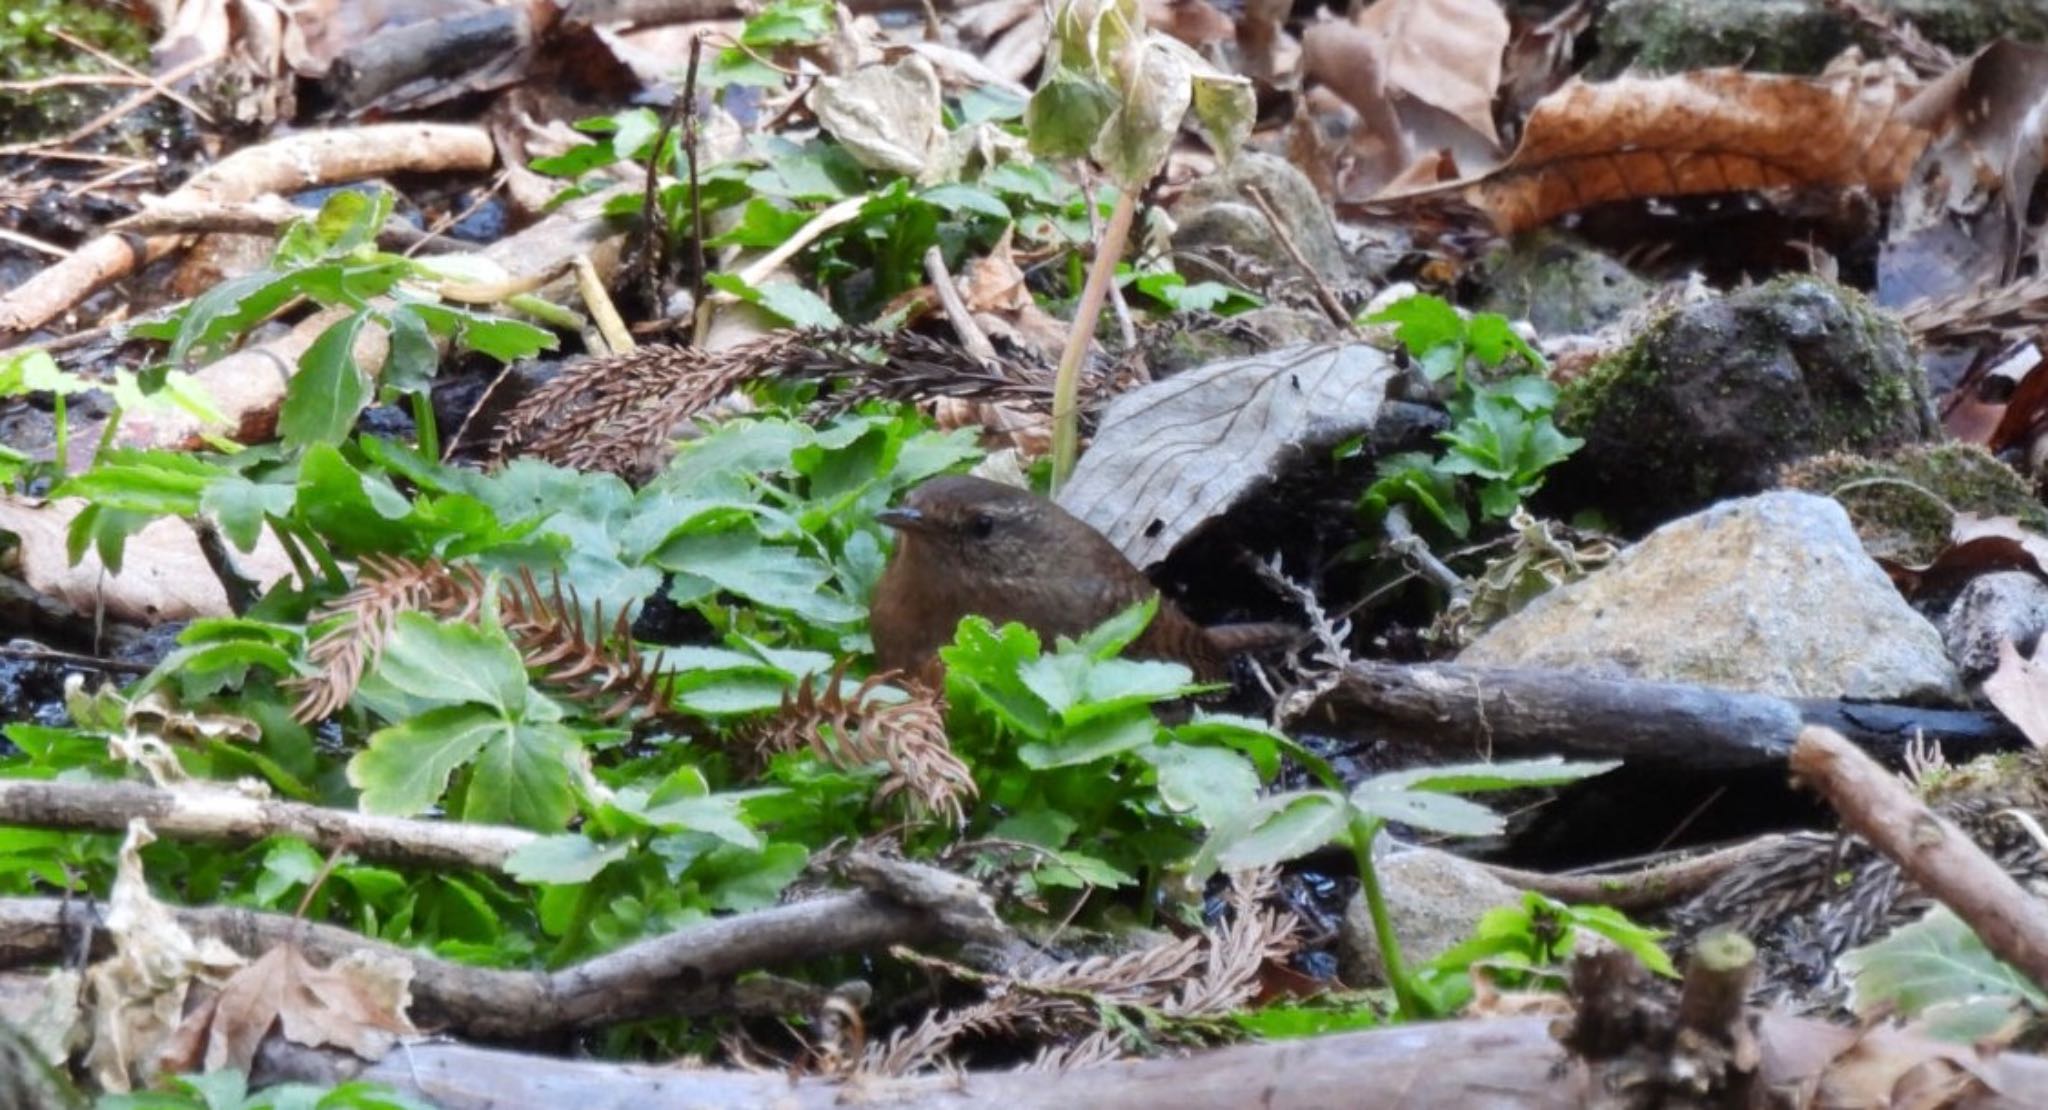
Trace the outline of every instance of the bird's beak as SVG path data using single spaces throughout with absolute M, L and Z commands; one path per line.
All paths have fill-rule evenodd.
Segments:
M 929 530 L 931 521 L 916 509 L 907 506 L 883 510 L 875 518 L 884 525 L 900 530 L 916 532 Z

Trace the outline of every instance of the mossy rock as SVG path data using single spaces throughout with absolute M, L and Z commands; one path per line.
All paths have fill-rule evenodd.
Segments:
M 1915 566 L 1927 565 L 1948 545 L 1953 510 L 1985 516 L 2014 516 L 2028 528 L 2048 533 L 2048 513 L 2022 476 L 1975 444 L 1912 445 L 1880 459 L 1838 452 L 1801 460 L 1787 467 L 1780 480 L 1785 487 L 1831 496 L 1846 508 L 1865 547 L 1873 556 Z
M 1651 325 L 1636 342 L 1564 388 L 1557 411 L 1559 427 L 1587 442 L 1553 473 L 1551 507 L 1557 509 L 1598 508 L 1631 530 L 1641 530 L 1719 500 L 1772 488 L 1785 463 L 1830 451 L 1876 454 L 1931 440 L 1939 433 L 1924 376 L 1905 330 L 1854 291 L 1802 274 L 1677 309 Z
M 1589 68 L 1589 77 L 1610 78 L 1630 69 L 1655 74 L 1673 74 L 1717 66 L 1737 66 L 1760 73 L 1817 74 L 1850 45 L 1861 46 L 1869 56 L 1884 53 L 1884 44 L 1830 0 L 1612 0 L 1600 23 L 1600 50 Z M 1874 0 L 1873 8 L 1910 24 L 1931 41 L 1964 55 L 2000 37 L 2026 42 L 2048 41 L 2048 5 L 2038 0 Z
M 1547 229 L 1522 235 L 1486 256 L 1481 277 L 1488 290 L 1477 308 L 1528 321 L 1543 336 L 1587 334 L 1598 330 L 1648 298 L 1654 287 L 1614 257 L 1562 233 Z

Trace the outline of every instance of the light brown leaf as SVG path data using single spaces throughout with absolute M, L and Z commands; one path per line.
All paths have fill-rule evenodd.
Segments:
M 264 1038 L 275 1025 L 289 1041 L 312 1047 L 335 1046 L 371 1061 L 379 1059 L 403 1037 L 418 1034 L 404 1011 L 409 1003 L 410 965 L 357 953 L 325 969 L 315 968 L 294 944 L 278 945 L 230 978 L 210 1005 L 193 1011 L 177 1034 L 181 1055 L 204 1051 L 201 1059 L 177 1059 L 174 1066 L 184 1069 L 233 1067 L 247 1072 Z
M 1999 666 L 1981 687 L 1984 695 L 2036 748 L 2048 746 L 2048 664 L 2023 658 L 2011 641 L 2001 643 Z
M 1521 143 L 1508 161 L 1475 181 L 1404 195 L 1408 201 L 1451 191 L 1486 212 L 1503 234 L 1534 228 L 1564 213 L 1611 201 L 1797 186 L 1864 187 L 1883 196 L 1897 191 L 1930 135 L 1898 114 L 1910 86 L 1897 67 L 1873 63 L 1809 79 L 1716 69 L 1660 78 L 1623 78 L 1595 85 L 1574 80 L 1540 102 L 1528 121 Z
M 1497 148 L 1500 140 L 1492 117 L 1492 104 L 1501 79 L 1503 52 L 1511 36 L 1508 20 L 1497 0 L 1379 0 L 1357 16 L 1356 25 L 1378 40 L 1389 87 L 1452 115 Z

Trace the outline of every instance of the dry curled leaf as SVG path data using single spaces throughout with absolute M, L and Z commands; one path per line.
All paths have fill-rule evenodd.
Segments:
M 1867 188 L 1880 196 L 1897 191 L 1929 139 L 1929 132 L 1899 115 L 1911 85 L 1896 67 L 1873 62 L 1810 78 L 1756 74 L 1725 67 L 1660 78 L 1626 77 L 1598 84 L 1574 80 L 1537 104 L 1515 153 L 1499 167 L 1475 181 L 1405 195 L 1408 202 L 1450 191 L 1488 214 L 1503 235 L 1539 226 L 1562 214 L 1608 201 L 1791 187 Z
M 1092 444 L 1058 498 L 1062 506 L 1103 533 L 1140 568 L 1161 560 L 1197 527 L 1277 475 L 1291 453 L 1329 445 L 1372 428 L 1395 368 L 1385 354 L 1369 344 L 1291 346 L 1251 357 L 1221 361 L 1121 394 L 1107 407 Z
M 2048 661 L 2023 658 L 2010 640 L 2000 644 L 1998 669 L 1983 683 L 1982 690 L 1985 697 L 2036 747 L 2048 747 Z
M 372 1062 L 383 1057 L 401 1038 L 418 1034 L 406 1014 L 412 968 L 405 961 L 358 952 L 337 961 L 329 968 L 315 968 L 295 945 L 282 943 L 234 974 L 211 1000 L 188 1014 L 164 1059 L 165 1067 L 180 1071 L 212 1071 L 229 1066 L 247 1073 L 264 1038 L 275 1026 L 289 1042 L 313 1047 L 337 1047 Z
M 1497 0 L 1379 0 L 1359 14 L 1355 23 L 1380 44 L 1381 58 L 1389 88 L 1446 112 L 1497 147 L 1499 141 L 1491 109 L 1501 78 L 1503 52 L 1510 38 L 1510 24 Z

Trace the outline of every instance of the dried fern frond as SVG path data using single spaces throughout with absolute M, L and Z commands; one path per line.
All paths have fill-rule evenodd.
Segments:
M 314 643 L 307 654 L 320 673 L 287 684 L 300 694 L 292 713 L 302 724 L 324 719 L 344 706 L 381 653 L 400 612 L 419 611 L 447 621 L 470 623 L 479 619 L 486 591 L 483 578 L 473 566 L 448 567 L 433 559 L 421 561 L 374 554 L 362 558 L 356 587 L 314 613 L 314 623 L 339 615 L 344 619 Z M 546 592 L 524 568 L 517 582 L 507 583 L 498 591 L 502 624 L 526 666 L 541 670 L 541 681 L 562 689 L 568 698 L 595 708 L 601 720 L 614 721 L 636 708 L 658 716 L 672 712 L 663 694 L 661 679 L 634 644 L 624 612 L 606 630 L 601 610 L 589 624 L 573 589 L 565 596 L 558 581 Z
M 529 569 L 521 568 L 517 583 L 509 583 L 501 593 L 501 618 L 505 629 L 527 665 L 543 671 L 543 681 L 562 690 L 567 697 L 594 708 L 602 721 L 614 721 L 638 707 L 654 716 L 670 711 L 659 678 L 632 641 L 629 614 L 622 609 L 605 637 L 601 605 L 587 627 L 582 606 L 572 587 L 565 596 L 558 576 L 547 593 L 542 592 Z
M 1267 870 L 1231 876 L 1230 916 L 1210 930 L 1115 956 L 1099 956 L 1050 964 L 1019 976 L 988 975 L 926 957 L 911 958 L 955 977 L 981 983 L 989 993 L 985 1002 L 928 1015 L 918 1025 L 897 1031 L 885 1043 L 871 1046 L 859 1069 L 866 1074 L 901 1075 L 939 1063 L 960 1039 L 973 1036 L 1029 1034 L 1072 1037 L 1065 1043 L 1042 1047 L 1032 1067 L 1065 1068 L 1103 1062 L 1145 1046 L 1136 1039 L 1136 1030 L 1164 1034 L 1169 1044 L 1195 1044 L 1216 1039 L 1216 1028 L 1209 1020 L 1245 1006 L 1258 992 L 1263 965 L 1290 955 L 1298 943 L 1299 921 L 1291 911 L 1271 905 L 1278 890 L 1278 871 Z
M 339 614 L 343 621 L 316 640 L 307 654 L 320 673 L 286 683 L 300 695 L 292 711 L 294 719 L 304 724 L 329 717 L 348 701 L 359 685 L 362 677 L 379 656 L 400 612 L 424 611 L 452 619 L 469 620 L 475 615 L 484 589 L 474 567 L 447 568 L 437 560 L 414 561 L 394 556 L 372 554 L 362 557 L 357 586 L 316 611 L 308 623 L 318 623 Z
M 778 333 L 723 351 L 657 346 L 572 364 L 509 411 L 499 425 L 493 461 L 527 454 L 569 467 L 610 472 L 634 482 L 651 476 L 663 463 L 680 426 L 709 412 L 739 386 L 757 379 L 832 380 L 840 384 L 819 406 L 828 411 L 873 398 L 922 401 L 943 397 L 1006 402 L 1050 413 L 1051 370 L 1017 361 L 981 362 L 957 347 L 909 333 L 849 328 Z M 1084 394 L 1091 398 L 1109 388 L 1109 378 L 1098 374 L 1084 383 Z
M 779 713 L 755 733 L 758 746 L 766 751 L 792 751 L 807 747 L 820 759 L 840 769 L 855 769 L 881 763 L 888 767 L 875 796 L 878 804 L 903 794 L 915 811 L 945 819 L 957 827 L 964 821 L 964 800 L 976 796 L 977 787 L 967 767 L 952 753 L 944 728 L 944 707 L 937 694 L 913 684 L 908 700 L 891 703 L 874 696 L 893 677 L 888 673 L 867 677 L 849 697 L 842 692 L 847 660 L 840 661 L 820 689 L 811 676 L 798 683 L 795 691 L 784 695 Z
M 1901 322 L 1922 341 L 1934 343 L 1959 343 L 2037 328 L 2048 323 L 2048 274 L 2022 278 L 2006 285 L 1973 290 L 1944 297 L 1918 300 L 1899 311 Z

